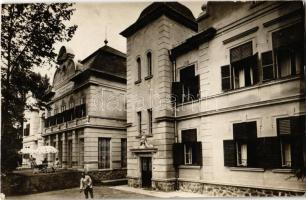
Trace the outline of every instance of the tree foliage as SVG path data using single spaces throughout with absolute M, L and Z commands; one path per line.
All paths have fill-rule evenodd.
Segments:
M 54 46 L 56 42 L 60 42 L 69 41 L 72 37 L 77 29 L 77 25 L 69 25 L 69 21 L 75 10 L 72 4 L 62 4 L 58 3 L 44 4 L 40 4 L 2 4 L 1 13 L 2 22 L 1 28 L 1 104 L 2 111 L 1 113 L 1 165 L 2 171 L 10 171 L 16 167 L 17 150 L 21 147 L 21 139 L 23 122 L 25 109 L 30 109 L 34 106 L 41 109 L 46 105 L 43 103 L 49 100 L 45 94 L 50 85 L 48 76 L 42 76 L 33 70 L 46 65 L 53 66 L 56 55 Z M 27 96 L 30 92 L 37 101 L 36 105 L 27 104 Z

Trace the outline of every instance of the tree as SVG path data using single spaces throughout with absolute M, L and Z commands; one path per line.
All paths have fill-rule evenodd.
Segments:
M 9 171 L 15 168 L 17 164 L 16 160 L 18 156 L 17 153 L 21 146 L 22 127 L 24 118 L 23 114 L 25 109 L 34 106 L 27 104 L 27 95 L 30 91 L 36 99 L 38 99 L 36 106 L 40 108 L 44 107 L 44 101 L 48 101 L 45 94 L 49 85 L 49 79 L 35 72 L 33 68 L 38 68 L 45 65 L 53 66 L 56 55 L 54 45 L 57 42 L 69 41 L 72 37 L 77 29 L 76 25 L 67 25 L 75 10 L 72 4 L 62 4 L 58 3 L 44 4 L 2 4 L 1 13 L 2 20 L 1 27 L 1 86 L 1 116 L 1 167 L 2 171 Z

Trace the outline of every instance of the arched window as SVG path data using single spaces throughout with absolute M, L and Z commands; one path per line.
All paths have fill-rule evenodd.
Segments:
M 142 81 L 141 80 L 141 60 L 138 56 L 137 61 L 137 68 L 138 82 Z
M 148 77 L 152 76 L 152 54 L 153 53 L 149 52 L 147 54 L 147 70 L 148 74 L 147 75 Z
M 71 97 L 69 101 L 69 109 L 75 108 L 74 107 L 75 105 L 73 97 Z
M 62 103 L 61 108 L 61 112 L 64 112 L 66 109 L 66 104 L 63 100 Z

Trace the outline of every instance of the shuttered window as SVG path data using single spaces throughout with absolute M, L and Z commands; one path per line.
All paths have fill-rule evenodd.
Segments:
M 236 155 L 236 145 L 234 140 L 224 140 L 223 143 L 224 159 L 224 166 L 230 167 L 234 167 L 237 166 Z
M 182 134 L 182 142 L 180 143 L 175 143 L 173 146 L 173 152 L 174 164 L 175 166 L 180 165 L 197 165 L 202 166 L 202 144 L 201 142 L 197 142 L 197 130 L 195 129 L 189 129 L 187 130 L 183 130 L 181 136 Z
M 182 96 L 183 94 L 183 84 L 180 82 L 173 82 L 172 85 L 172 99 L 171 97 L 172 102 L 176 102 L 174 103 L 178 104 L 183 102 Z
M 273 50 L 275 55 L 277 67 L 277 74 L 279 78 L 293 75 L 300 74 L 303 69 L 303 43 L 304 45 L 303 36 L 303 26 L 302 22 L 294 25 L 272 33 L 272 38 Z
M 297 168 L 301 167 L 303 164 L 303 140 L 305 136 L 305 116 L 297 116 L 293 117 L 283 118 L 277 120 L 277 124 L 278 134 L 280 138 L 280 147 L 281 153 L 282 167 L 286 167 Z
M 191 65 L 180 70 L 180 82 L 182 83 L 183 95 L 183 102 L 187 102 L 189 101 L 198 99 L 200 95 L 199 86 L 200 84 L 199 75 L 196 76 L 195 73 L 195 65 Z
M 262 76 L 263 81 L 266 81 L 274 79 L 274 70 L 273 55 L 272 51 L 268 51 L 261 54 L 262 68 L 263 78 Z

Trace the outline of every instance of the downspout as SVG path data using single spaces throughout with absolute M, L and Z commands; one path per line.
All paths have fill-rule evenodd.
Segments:
M 176 60 L 174 56 L 172 54 L 171 50 L 169 50 L 169 54 L 170 60 L 172 64 L 172 68 L 173 72 L 172 82 L 176 82 Z M 178 137 L 177 126 L 176 115 L 177 117 L 176 108 L 176 101 L 174 101 L 174 129 L 175 143 L 178 143 Z M 178 183 L 179 173 L 178 167 L 179 166 L 175 165 L 175 190 L 178 190 L 179 188 L 179 181 Z

